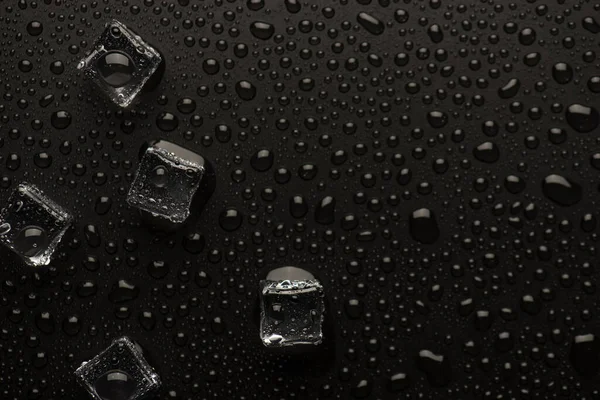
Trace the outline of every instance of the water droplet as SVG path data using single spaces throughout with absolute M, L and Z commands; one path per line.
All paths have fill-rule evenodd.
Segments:
M 387 389 L 391 392 L 396 393 L 402 391 L 406 389 L 410 386 L 410 380 L 407 374 L 403 372 L 399 372 L 390 376 L 387 385 Z
M 232 232 L 236 230 L 241 226 L 243 219 L 242 214 L 236 209 L 231 207 L 222 211 L 219 217 L 219 223 L 222 229 L 228 232 Z
M 579 104 L 571 104 L 566 111 L 566 119 L 570 126 L 577 131 L 583 133 L 591 132 L 597 128 L 600 122 L 600 116 L 598 112 L 595 108 Z
M 49 153 L 45 152 L 41 152 L 34 155 L 34 164 L 38 167 L 43 169 L 47 169 L 48 168 L 52 165 L 52 161 L 53 159 L 51 155 Z
M 321 224 L 330 224 L 334 222 L 335 218 L 335 207 L 336 203 L 335 199 L 331 196 L 325 196 L 319 203 L 316 208 L 315 213 L 315 221 Z
M 262 172 L 268 171 L 272 167 L 274 160 L 274 155 L 270 150 L 264 149 L 256 152 L 252 157 L 250 163 L 252 167 L 257 171 Z
M 452 366 L 448 358 L 441 354 L 437 354 L 427 349 L 424 349 L 418 352 L 417 364 L 419 368 L 425 373 L 430 384 L 435 387 L 441 387 L 446 386 L 451 382 L 452 376 Z
M 156 319 L 153 313 L 149 311 L 142 311 L 139 315 L 139 320 L 141 327 L 147 331 L 149 331 L 153 330 L 156 324 Z
M 26 28 L 27 32 L 32 36 L 39 36 L 43 31 L 43 25 L 41 22 L 37 21 L 33 21 L 29 22 Z
M 520 88 L 520 83 L 519 79 L 515 78 L 511 78 L 507 83 L 507 84 L 502 87 L 498 90 L 498 95 L 503 99 L 508 99 L 514 97 L 518 92 Z
M 35 317 L 35 323 L 39 330 L 46 334 L 50 334 L 54 333 L 55 329 L 55 321 L 53 316 L 50 312 L 46 311 L 42 311 L 37 313 Z
M 122 370 L 111 370 L 99 377 L 94 383 L 95 391 L 102 400 L 128 400 L 134 393 L 137 386 L 135 380 Z
M 260 21 L 254 21 L 250 27 L 250 31 L 252 35 L 259 39 L 266 40 L 270 39 L 274 34 L 275 30 L 274 26 L 266 22 Z
M 490 142 L 484 142 L 478 146 L 473 150 L 473 154 L 476 159 L 482 162 L 489 163 L 493 163 L 499 160 L 500 154 L 498 147 L 494 143 Z
M 65 129 L 71 124 L 72 118 L 70 113 L 66 111 L 55 111 L 51 116 L 51 123 L 54 128 L 59 129 Z
M 519 32 L 519 41 L 522 45 L 527 46 L 532 45 L 535 41 L 537 36 L 535 31 L 531 28 L 525 28 Z
M 177 103 L 177 110 L 183 114 L 189 114 L 195 111 L 196 109 L 196 101 L 193 99 L 185 97 L 186 98 L 181 98 Z
M 216 59 L 212 58 L 208 58 L 203 62 L 202 66 L 205 73 L 209 75 L 215 75 L 219 72 L 220 68 L 220 64 L 219 63 Z
M 385 31 L 385 26 L 383 22 L 377 18 L 372 15 L 365 12 L 362 12 L 357 15 L 357 20 L 361 26 L 366 29 L 370 33 L 376 35 L 380 35 Z
M 552 70 L 552 74 L 555 81 L 560 84 L 567 84 L 572 80 L 573 76 L 573 70 L 571 66 L 563 62 L 559 62 L 554 65 Z
M 434 24 L 429 27 L 427 32 L 429 37 L 432 41 L 432 42 L 437 44 L 438 43 L 442 42 L 444 38 L 444 34 L 442 29 L 440 25 L 436 24 Z
M 436 242 L 440 235 L 439 228 L 435 216 L 431 210 L 424 208 L 422 208 L 412 212 L 409 223 L 410 227 L 410 233 L 414 240 L 426 244 L 431 244 Z
M 97 198 L 95 205 L 95 212 L 99 215 L 103 215 L 107 214 L 110 210 L 112 205 L 112 201 L 110 197 L 105 196 L 101 196 Z
M 167 276 L 170 270 L 169 264 L 160 260 L 156 260 L 149 263 L 147 269 L 149 275 L 155 279 L 161 279 Z
M 583 28 L 590 32 L 591 33 L 595 34 L 600 33 L 600 25 L 593 16 L 587 16 L 583 18 L 582 23 Z
M 82 325 L 81 319 L 76 315 L 70 315 L 65 317 L 63 321 L 63 330 L 67 335 L 71 336 L 75 336 L 81 331 Z
M 430 125 L 434 128 L 439 128 L 437 129 L 444 127 L 448 122 L 448 116 L 445 112 L 439 111 L 432 111 L 427 114 L 427 119 Z
M 197 285 L 201 288 L 205 288 L 209 286 L 212 280 L 211 276 L 206 272 L 202 270 L 199 270 L 195 277 L 195 281 Z
M 49 239 L 47 233 L 43 228 L 36 226 L 27 226 L 20 231 L 14 241 L 14 246 L 18 252 L 28 257 L 34 257 L 43 251 L 47 250 L 49 243 Z
M 308 206 L 306 202 L 302 196 L 297 195 L 290 198 L 289 207 L 291 215 L 295 218 L 301 218 L 305 216 L 308 212 Z
M 204 235 L 200 233 L 196 232 L 192 232 L 187 235 L 183 238 L 183 246 L 185 250 L 192 254 L 197 254 L 201 253 L 204 249 L 206 241 Z
M 394 17 L 397 22 L 402 24 L 407 22 L 409 19 L 409 14 L 407 10 L 403 9 L 396 9 L 394 13 Z
M 546 197 L 560 205 L 565 206 L 571 206 L 578 203 L 582 198 L 582 187 L 578 184 L 558 174 L 550 174 L 544 180 L 542 186 L 543 192 Z
M 244 80 L 237 82 L 237 83 L 235 87 L 236 92 L 241 99 L 248 101 L 253 100 L 256 95 L 256 87 L 249 82 Z
M 265 1 L 263 0 L 247 0 L 247 6 L 249 10 L 253 11 L 257 11 L 261 9 L 265 6 Z
M 101 56 L 96 65 L 101 78 L 109 85 L 116 88 L 121 87 L 130 82 L 133 77 L 136 67 L 132 59 L 125 53 L 118 51 L 110 51 Z
M 300 12 L 302 7 L 301 4 L 300 0 L 286 0 L 284 1 L 287 11 L 293 14 Z
M 109 294 L 109 300 L 113 303 L 118 304 L 134 300 L 139 295 L 140 289 L 134 285 L 130 283 L 124 279 L 121 279 L 113 286 Z
M 89 224 L 84 227 L 84 235 L 87 243 L 92 247 L 99 247 L 101 243 L 101 239 L 99 230 L 97 226 L 95 225 Z
M 573 342 L 571 346 L 570 359 L 574 369 L 582 376 L 589 377 L 594 377 L 600 369 L 600 342 L 598 339 L 597 335 L 589 333 L 587 334 L 581 334 L 574 337 Z
M 163 112 L 157 116 L 156 121 L 157 126 L 164 132 L 170 132 L 174 130 L 178 127 L 179 123 L 178 117 L 173 114 L 169 112 Z
M 80 297 L 84 298 L 92 296 L 96 294 L 97 292 L 97 285 L 92 281 L 87 280 L 89 281 L 84 281 L 80 283 L 77 289 L 77 293 Z

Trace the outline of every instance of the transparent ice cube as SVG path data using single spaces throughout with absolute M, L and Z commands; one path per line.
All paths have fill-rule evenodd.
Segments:
M 27 183 L 21 183 L 9 198 L 7 205 L 0 214 L 0 242 L 18 254 L 28 265 L 39 266 L 48 265 L 51 257 L 72 221 L 72 216 L 60 206 L 46 196 L 36 187 Z
M 148 80 L 158 69 L 162 61 L 159 52 L 120 22 L 116 20 L 112 20 L 105 25 L 105 29 L 95 43 L 93 52 L 79 62 L 78 69 L 83 70 L 85 76 L 92 80 L 117 104 L 122 107 L 126 107 L 134 100 Z
M 283 347 L 301 345 L 319 345 L 323 340 L 322 327 L 324 316 L 324 292 L 321 283 L 315 279 L 293 279 L 271 280 L 273 275 L 269 275 L 267 279 L 260 282 L 260 303 L 261 307 L 260 330 L 260 336 L 264 345 L 268 347 Z
M 162 140 L 153 144 L 147 148 L 141 160 L 136 175 L 128 193 L 127 202 L 132 206 L 149 213 L 154 217 L 161 218 L 175 224 L 183 223 L 190 214 L 190 206 L 204 175 L 206 163 L 203 157 L 191 151 L 167 141 Z
M 75 372 L 76 376 L 80 383 L 89 393 L 93 400 L 140 400 L 154 393 L 160 386 L 160 379 L 158 375 L 144 358 L 141 347 L 127 337 L 121 337 L 113 342 L 109 347 L 87 362 L 83 362 Z

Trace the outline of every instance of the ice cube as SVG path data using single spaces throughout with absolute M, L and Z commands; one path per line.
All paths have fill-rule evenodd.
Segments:
M 260 304 L 261 308 L 260 329 L 260 336 L 263 343 L 266 347 L 282 347 L 304 345 L 318 345 L 323 341 L 322 327 L 324 316 L 324 293 L 322 284 L 306 271 L 293 267 L 285 267 L 272 271 L 265 280 L 260 281 Z
M 21 183 L 8 199 L 8 204 L 0 214 L 0 242 L 18 254 L 28 265 L 39 266 L 48 265 L 51 257 L 72 221 L 72 216 L 60 206 L 46 196 L 36 187 L 27 183 Z
M 193 152 L 175 144 L 162 140 L 149 145 L 143 155 L 135 177 L 128 194 L 127 199 L 128 204 L 148 213 L 155 217 L 162 219 L 174 224 L 184 223 L 190 214 L 190 207 L 196 193 L 205 175 L 208 164 L 204 158 Z
M 140 400 L 146 398 L 157 391 L 161 383 L 158 375 L 144 358 L 141 347 L 127 337 L 121 337 L 113 342 L 109 347 L 87 362 L 83 362 L 75 372 L 78 381 L 89 393 L 93 400 Z
M 119 106 L 126 107 L 134 100 L 147 82 L 157 71 L 163 60 L 159 52 L 120 22 L 116 20 L 112 20 L 105 25 L 105 29 L 95 43 L 93 52 L 79 62 L 78 69 L 83 70 L 85 76 L 89 78 Z

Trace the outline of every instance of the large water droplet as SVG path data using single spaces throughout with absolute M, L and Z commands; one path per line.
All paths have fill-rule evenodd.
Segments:
M 325 196 L 320 202 L 317 206 L 315 212 L 315 219 L 317 223 L 324 224 L 330 224 L 334 222 L 335 218 L 335 210 L 336 200 L 330 196 Z
M 535 31 L 531 28 L 525 28 L 519 32 L 519 41 L 521 44 L 526 46 L 531 45 L 535 42 L 537 36 Z
M 573 367 L 581 376 L 592 377 L 596 375 L 600 369 L 600 342 L 597 336 L 590 333 L 575 336 L 571 347 L 570 358 Z
M 594 34 L 596 34 L 600 32 L 600 25 L 593 16 L 588 16 L 583 18 L 582 23 L 583 28 Z
M 47 249 L 49 242 L 47 233 L 43 228 L 36 226 L 28 226 L 21 230 L 14 241 L 14 246 L 18 252 L 28 257 L 33 257 Z
M 570 206 L 579 202 L 582 198 L 582 187 L 578 184 L 560 175 L 555 174 L 551 174 L 544 179 L 542 186 L 543 192 L 546 197 L 560 205 L 565 206 Z
M 502 87 L 498 90 L 498 93 L 501 98 L 506 99 L 513 97 L 517 94 L 520 88 L 520 83 L 519 79 L 515 78 L 512 78 Z
M 39 330 L 46 334 L 50 334 L 54 333 L 55 329 L 55 321 L 53 315 L 49 312 L 43 311 L 36 314 L 35 319 L 35 323 Z
M 177 116 L 169 112 L 163 112 L 157 116 L 156 121 L 157 126 L 163 131 L 167 132 L 171 132 L 177 128 L 179 124 L 179 120 Z
M 424 208 L 412 212 L 409 224 L 411 236 L 417 241 L 426 244 L 432 244 L 439 238 L 440 232 L 435 216 L 431 210 Z
M 170 268 L 169 264 L 166 261 L 156 260 L 149 263 L 147 269 L 150 276 L 156 279 L 161 279 L 168 275 Z
M 435 43 L 439 43 L 443 40 L 444 36 L 443 30 L 442 30 L 441 26 L 437 24 L 432 24 L 428 29 L 427 33 L 431 40 Z
M 366 30 L 372 34 L 377 35 L 381 35 L 384 31 L 385 27 L 384 23 L 377 18 L 365 12 L 360 12 L 357 17 L 357 20 Z
M 490 142 L 485 142 L 478 146 L 473 150 L 474 157 L 478 160 L 482 162 L 489 163 L 493 163 L 499 160 L 500 154 L 498 147 L 494 143 Z
M 236 230 L 241 226 L 243 219 L 242 215 L 237 209 L 233 208 L 228 208 L 223 210 L 219 216 L 219 223 L 222 229 L 228 232 L 231 232 Z
M 204 235 L 200 233 L 196 232 L 192 232 L 185 236 L 182 242 L 183 248 L 187 251 L 192 254 L 198 254 L 202 252 L 205 246 L 206 240 Z
M 251 83 L 247 81 L 243 80 L 238 82 L 237 83 L 235 87 L 236 91 L 236 92 L 241 99 L 248 101 L 253 100 L 256 95 L 256 87 Z
M 120 370 L 112 370 L 107 372 L 97 379 L 94 385 L 97 394 L 104 400 L 128 400 L 134 394 L 137 385 L 134 379 L 125 372 Z
M 290 214 L 295 218 L 302 218 L 307 214 L 308 210 L 308 206 L 305 200 L 302 196 L 296 195 L 298 196 L 293 196 L 290 200 L 289 204 Z
M 286 0 L 284 1 L 287 11 L 294 14 L 298 13 L 301 9 L 302 8 L 300 0 Z
M 51 116 L 51 123 L 54 128 L 59 129 L 65 129 L 71 124 L 72 118 L 70 113 L 66 111 L 55 111 Z
M 247 6 L 249 10 L 253 11 L 257 11 L 261 9 L 265 6 L 265 1 L 263 0 L 247 0 Z
M 425 373 L 430 384 L 435 387 L 440 387 L 448 385 L 450 383 L 452 375 L 452 366 L 448 358 L 441 354 L 437 354 L 427 349 L 423 349 L 418 353 L 417 364 L 419 368 Z
M 272 167 L 274 160 L 274 155 L 269 149 L 263 149 L 256 152 L 252 157 L 250 161 L 251 166 L 257 171 L 262 172 L 268 171 Z
M 566 117 L 567 121 L 572 128 L 579 132 L 584 133 L 590 132 L 598 127 L 600 119 L 600 116 L 598 112 L 595 108 L 579 104 L 571 104 L 566 111 Z
M 555 81 L 560 84 L 567 84 L 572 80 L 573 76 L 573 69 L 570 65 L 563 62 L 559 62 L 554 65 L 552 70 L 552 74 Z
M 266 22 L 258 21 L 254 21 L 250 27 L 250 31 L 255 37 L 259 39 L 266 40 L 270 39 L 273 35 L 275 31 L 274 26 Z
M 387 385 L 387 389 L 392 392 L 398 392 L 408 388 L 410 385 L 410 380 L 407 374 L 402 372 L 399 372 L 392 375 L 389 379 Z
M 40 35 L 43 31 L 43 26 L 41 22 L 37 21 L 32 21 L 27 25 L 26 29 L 28 33 L 32 36 L 36 36 Z
M 445 126 L 448 122 L 448 117 L 447 113 L 440 111 L 435 110 L 437 111 L 432 111 L 427 114 L 427 120 L 432 127 L 435 128 L 441 128 Z
M 109 300 L 114 303 L 121 303 L 129 301 L 136 299 L 140 291 L 139 288 L 123 279 L 121 279 L 114 285 L 109 294 Z
M 118 51 L 109 51 L 102 56 L 97 62 L 97 69 L 102 79 L 111 86 L 117 88 L 126 85 L 133 77 L 136 68 L 132 59 L 125 53 Z

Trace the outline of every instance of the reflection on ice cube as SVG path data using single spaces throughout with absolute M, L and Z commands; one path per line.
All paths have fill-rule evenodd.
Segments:
M 89 361 L 83 363 L 74 373 L 82 386 L 87 390 L 94 400 L 141 400 L 149 397 L 161 386 L 159 377 L 143 356 L 141 348 L 134 342 L 125 336 L 116 340 L 106 349 Z
M 119 106 L 126 107 L 132 102 L 153 75 L 157 78 L 159 68 L 163 62 L 162 58 L 159 52 L 119 21 L 113 20 L 106 24 L 105 29 L 94 45 L 94 49 L 91 54 L 79 62 L 78 69 L 83 70 L 85 76 L 90 79 Z
M 324 292 L 321 283 L 305 270 L 293 267 L 284 267 L 271 271 L 267 279 L 260 282 L 260 304 L 261 308 L 260 335 L 263 344 L 268 347 L 283 347 L 301 345 L 319 345 L 323 340 L 322 327 L 324 316 Z
M 6 206 L 0 214 L 0 242 L 15 252 L 28 264 L 35 266 L 41 266 L 49 264 L 52 255 L 72 221 L 72 216 L 60 206 L 46 196 L 36 187 L 27 183 L 22 183 L 11 195 Z
M 174 224 L 181 224 L 189 217 L 192 202 L 197 191 L 203 181 L 208 163 L 203 157 L 182 147 L 166 141 L 162 140 L 151 144 L 146 150 L 140 162 L 137 173 L 128 193 L 127 202 L 131 205 L 158 218 L 163 219 Z M 202 193 L 207 196 L 211 193 Z

